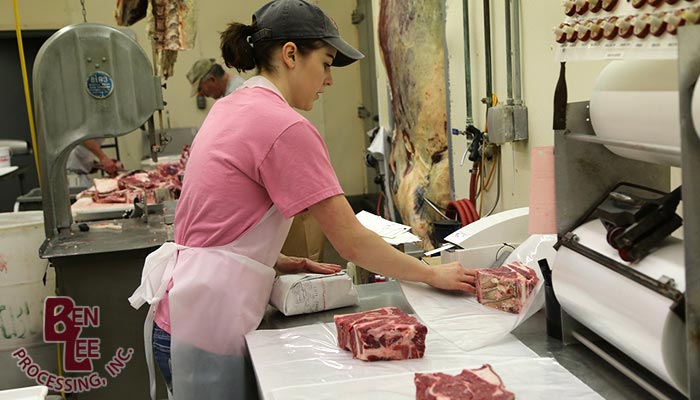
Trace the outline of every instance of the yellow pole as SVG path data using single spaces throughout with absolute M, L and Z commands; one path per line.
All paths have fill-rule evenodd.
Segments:
M 63 376 L 62 373 L 62 359 L 63 361 L 60 343 L 56 343 L 57 352 L 58 366 L 58 374 L 61 378 Z M 66 399 L 65 391 L 64 390 L 62 386 L 60 391 L 62 399 Z
M 21 67 L 25 96 L 26 105 L 28 116 L 30 132 L 32 141 L 32 145 L 39 183 L 41 186 L 41 180 L 38 156 L 38 152 L 36 134 L 30 96 L 26 67 L 20 23 L 17 0 L 13 0 L 14 14 L 16 31 Z

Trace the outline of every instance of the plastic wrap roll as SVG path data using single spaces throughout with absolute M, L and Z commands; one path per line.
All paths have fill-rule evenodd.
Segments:
M 665 146 L 680 148 L 680 129 L 677 62 L 673 60 L 630 60 L 611 62 L 599 75 L 590 100 L 590 108 L 591 122 L 597 136 L 604 139 Z M 680 166 L 680 156 L 656 151 L 642 150 L 606 145 L 609 150 L 622 157 L 666 165 Z
M 630 357 L 682 392 L 687 393 L 687 369 L 685 327 L 683 322 L 670 308 L 672 304 L 671 300 L 563 246 L 556 253 L 552 276 L 554 292 L 563 309 L 570 315 Z M 685 291 L 685 278 L 683 241 L 670 237 L 660 249 L 652 253 L 634 266 L 637 271 L 655 279 L 665 276 L 674 279 L 678 290 Z M 581 244 L 623 264 L 630 265 L 619 258 L 616 250 L 606 243 L 606 231 L 599 220 L 593 220 L 574 230 Z

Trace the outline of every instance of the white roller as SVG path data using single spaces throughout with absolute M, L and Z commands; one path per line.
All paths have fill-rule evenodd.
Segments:
M 555 294 L 563 309 L 570 315 L 655 374 L 682 392 L 687 393 L 687 370 L 685 328 L 683 322 L 670 310 L 671 300 L 565 247 L 561 247 L 555 257 L 552 277 Z M 685 291 L 685 275 L 683 241 L 668 237 L 663 246 L 633 266 L 638 272 L 655 279 L 665 276 L 675 279 L 677 290 Z M 620 259 L 616 251 L 606 241 L 606 231 L 599 220 L 593 220 L 573 231 L 580 239 L 579 243 L 623 264 L 632 265 Z
M 691 111 L 693 122 L 694 127 L 697 135 L 700 139 L 700 86 L 696 83 L 693 94 L 692 98 Z
M 663 146 L 680 149 L 680 126 L 678 88 L 678 69 L 676 60 L 627 60 L 611 62 L 599 75 L 590 100 L 590 108 L 591 122 L 598 137 L 605 139 Z M 680 166 L 680 155 L 674 155 L 662 152 L 635 149 L 606 145 L 609 150 L 622 157 L 666 165 Z

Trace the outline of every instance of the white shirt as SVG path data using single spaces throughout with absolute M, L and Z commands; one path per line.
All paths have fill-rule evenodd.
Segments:
M 92 169 L 95 159 L 95 155 L 87 148 L 81 144 L 78 144 L 71 152 L 67 161 L 66 168 L 69 172 L 81 174 L 88 174 Z M 101 145 L 105 139 L 96 139 L 97 143 Z
M 229 81 L 228 79 L 227 85 L 224 96 L 227 96 L 238 88 L 242 86 L 242 85 L 245 81 L 244 79 L 237 75 L 233 76 L 230 76 Z

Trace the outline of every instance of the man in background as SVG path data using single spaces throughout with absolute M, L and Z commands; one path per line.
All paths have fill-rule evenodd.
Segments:
M 186 76 L 192 86 L 191 96 L 198 94 L 215 99 L 218 99 L 229 94 L 239 87 L 244 83 L 244 79 L 237 75 L 232 76 L 225 72 L 221 65 L 217 64 L 214 59 L 203 58 L 196 61 Z
M 114 160 L 105 154 L 101 147 L 102 139 L 89 139 L 78 145 L 71 151 L 66 165 L 69 187 L 81 187 L 86 188 L 92 186 L 92 182 L 88 175 L 98 169 L 103 169 L 109 176 L 113 176 L 120 170 L 124 170 L 123 163 Z

